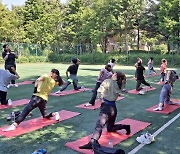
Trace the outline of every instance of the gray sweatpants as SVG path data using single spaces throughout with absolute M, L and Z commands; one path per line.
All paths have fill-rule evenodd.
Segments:
M 171 86 L 168 84 L 164 84 L 161 91 L 160 96 L 160 102 L 158 103 L 163 103 L 164 105 L 164 103 L 168 104 L 170 100 Z

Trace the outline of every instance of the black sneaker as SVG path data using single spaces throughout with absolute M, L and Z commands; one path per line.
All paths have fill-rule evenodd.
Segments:
M 124 125 L 124 129 L 126 130 L 126 135 L 129 135 L 131 133 L 130 126 L 131 125 Z
M 90 141 L 89 143 L 82 146 L 79 146 L 79 149 L 92 149 L 92 143 Z

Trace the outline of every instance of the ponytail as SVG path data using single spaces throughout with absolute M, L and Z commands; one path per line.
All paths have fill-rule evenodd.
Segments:
M 120 72 L 116 72 L 117 74 L 117 84 L 120 90 L 122 87 L 123 82 L 126 83 L 126 77 L 124 73 Z

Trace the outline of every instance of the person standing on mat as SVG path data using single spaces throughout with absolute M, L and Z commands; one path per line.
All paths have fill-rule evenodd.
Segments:
M 175 81 L 179 78 L 175 71 L 172 70 L 167 72 L 167 76 L 165 82 L 165 83 L 162 87 L 162 89 L 160 93 L 159 104 L 160 105 L 156 108 L 152 110 L 156 111 L 162 111 L 163 109 L 164 104 L 174 105 L 175 104 L 171 101 L 170 100 L 170 96 L 172 92 L 173 88 L 173 85 Z
M 9 46 L 10 45 L 7 44 L 3 45 L 4 51 L 3 53 L 2 51 L 2 57 L 5 61 L 5 69 L 8 69 L 10 70 L 10 72 L 10 73 L 14 74 L 14 71 L 11 71 L 11 70 L 16 70 L 16 66 L 15 59 L 19 58 L 18 57 L 16 53 L 10 50 Z M 15 80 L 11 80 L 10 84 L 7 86 L 8 88 L 12 86 L 17 87 L 19 86 L 16 84 L 15 85 Z M 10 69 L 9 68 L 12 68 Z
M 19 76 L 15 69 L 10 71 L 8 70 L 6 70 L 0 69 L 0 101 L 1 105 L 7 105 L 11 106 L 12 104 L 12 100 L 10 99 L 7 100 L 7 87 L 11 80 L 14 80 L 19 79 Z M 9 72 L 13 72 L 13 74 L 11 73 Z M 9 69 L 11 69 L 10 67 Z
M 142 64 L 142 61 L 140 61 L 137 63 L 136 76 L 137 74 L 137 78 L 136 82 L 137 80 L 136 86 L 136 90 L 139 91 L 143 89 L 144 88 L 140 87 L 141 83 L 145 85 L 150 87 L 151 88 L 150 84 L 145 81 L 144 75 L 145 69 Z
M 153 71 L 155 74 L 156 72 L 153 67 L 154 62 L 153 59 L 155 58 L 151 57 L 150 57 L 147 64 L 148 66 L 148 74 L 151 75 Z
M 25 107 L 20 115 L 16 118 L 14 123 L 8 127 L 1 131 L 10 131 L 15 130 L 17 126 L 21 123 L 32 110 L 38 107 L 44 119 L 45 118 L 49 118 L 54 116 L 57 121 L 58 119 L 59 121 L 60 117 L 58 112 L 54 112 L 49 114 L 46 113 L 46 107 L 48 99 L 48 95 L 55 86 L 58 85 L 60 86 L 65 83 L 64 82 L 61 77 L 58 70 L 56 69 L 52 69 L 51 72 L 40 77 L 36 80 L 34 90 L 33 96 L 32 96 L 30 101 Z
M 81 87 L 76 86 L 78 85 L 78 82 L 77 73 L 80 62 L 81 61 L 77 58 L 72 58 L 72 62 L 73 64 L 69 66 L 66 72 L 66 76 L 68 80 L 67 81 L 65 85 L 58 91 L 56 92 L 57 94 L 62 92 L 63 91 L 72 83 L 73 83 L 74 89 L 74 90 L 78 90 L 85 87 L 81 86 Z
M 102 102 L 98 119 L 96 123 L 95 130 L 89 143 L 79 147 L 81 149 L 92 149 L 92 146 L 95 142 L 96 144 L 101 136 L 103 127 L 106 125 L 107 127 L 107 131 L 110 132 L 114 132 L 118 130 L 125 129 L 126 131 L 126 135 L 129 135 L 131 132 L 130 125 L 119 124 L 115 124 L 115 122 L 117 114 L 116 101 L 118 97 L 120 94 L 122 86 L 122 83 L 125 78 L 125 74 L 121 72 L 117 72 L 112 75 L 111 79 L 108 79 L 104 80 L 97 91 L 98 92 L 98 96 L 102 101 Z
M 108 65 L 108 64 L 104 67 L 106 68 L 102 68 L 96 81 L 96 85 L 93 91 L 93 93 L 90 101 L 86 104 L 85 105 L 86 107 L 90 106 L 94 106 L 95 104 L 95 102 L 97 94 L 97 90 L 100 86 L 102 82 L 106 79 L 111 78 L 112 74 L 112 70 L 111 65 Z
M 161 74 L 160 82 L 163 82 L 166 75 L 167 67 L 167 60 L 166 59 L 162 59 L 161 62 L 160 70 Z

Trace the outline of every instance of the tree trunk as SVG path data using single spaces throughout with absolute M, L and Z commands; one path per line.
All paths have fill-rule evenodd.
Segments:
M 127 30 L 127 23 L 125 19 L 125 47 L 127 55 L 127 57 L 129 53 L 128 44 Z

